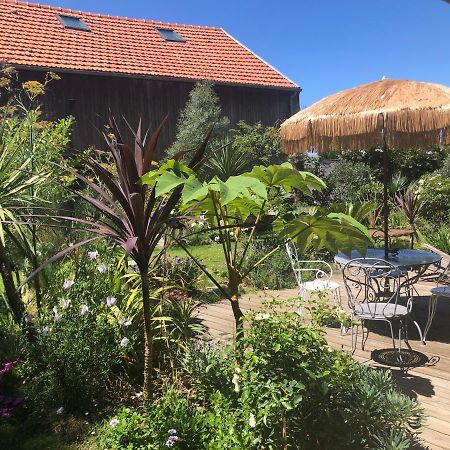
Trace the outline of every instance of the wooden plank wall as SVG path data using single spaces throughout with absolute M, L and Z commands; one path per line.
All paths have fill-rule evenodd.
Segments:
M 194 83 L 189 82 L 131 78 L 63 73 L 60 80 L 52 82 L 45 98 L 45 111 L 48 118 L 52 119 L 73 115 L 76 120 L 73 136 L 73 145 L 77 148 L 85 148 L 92 145 L 103 149 L 104 143 L 100 132 L 104 126 L 110 110 L 117 119 L 124 115 L 132 126 L 136 127 L 141 117 L 143 124 L 155 129 L 167 113 L 170 117 L 160 138 L 160 149 L 167 148 L 174 139 L 176 128 L 176 123 L 180 110 L 184 107 Z M 274 125 L 280 122 L 298 110 L 298 93 L 294 90 L 284 90 L 220 85 L 216 85 L 215 89 L 221 101 L 223 113 L 229 117 L 232 127 L 241 119 L 251 123 L 261 122 L 265 125 Z M 42 80 L 44 72 L 21 71 L 21 78 Z

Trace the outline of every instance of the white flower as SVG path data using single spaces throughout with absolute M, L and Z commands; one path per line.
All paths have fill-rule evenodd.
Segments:
M 81 315 L 86 315 L 89 311 L 89 306 L 85 304 L 84 303 L 81 307 Z
M 118 321 L 121 326 L 127 327 L 131 325 L 132 323 L 132 321 L 131 320 L 124 317 L 119 317 Z
M 239 375 L 236 373 L 234 373 L 232 380 L 233 385 L 234 383 L 234 390 L 237 394 L 238 393 L 240 389 L 239 386 Z
M 26 314 L 24 318 L 25 322 L 31 322 L 35 319 L 33 315 L 29 314 Z
M 230 233 L 230 237 L 231 235 L 233 237 L 235 234 L 232 230 Z
M 125 337 L 120 341 L 120 346 L 124 347 L 128 345 L 129 341 L 129 339 Z
M 220 240 L 219 236 L 217 236 L 213 239 L 217 242 Z
M 266 320 L 270 318 L 270 314 L 268 313 L 260 313 L 262 312 L 255 314 L 255 320 Z
M 63 414 L 64 412 L 64 407 L 61 406 L 61 407 L 57 409 L 56 413 L 59 415 Z
M 107 269 L 107 266 L 105 264 L 102 264 L 98 265 L 97 269 L 99 273 L 106 273 Z
M 67 290 L 75 284 L 74 280 L 68 279 L 66 278 L 64 282 L 63 287 L 66 291 Z
M 111 427 L 115 427 L 119 424 L 119 420 L 117 418 L 113 418 L 109 423 L 109 424 Z
M 46 326 L 42 328 L 42 333 L 43 335 L 47 335 L 50 331 L 50 328 L 47 326 Z
M 91 260 L 96 260 L 99 256 L 99 255 L 98 251 L 92 251 L 88 252 L 88 255 Z
M 66 309 L 70 306 L 71 300 L 67 299 L 60 299 L 60 305 L 62 309 Z
M 253 413 L 250 413 L 249 421 L 249 425 L 251 428 L 255 428 L 256 426 L 256 421 L 255 417 Z
M 62 317 L 58 310 L 56 306 L 54 308 L 53 306 L 54 320 L 57 321 L 61 320 Z
M 106 304 L 110 307 L 114 306 L 116 304 L 117 300 L 116 298 L 112 296 L 108 296 L 106 299 Z

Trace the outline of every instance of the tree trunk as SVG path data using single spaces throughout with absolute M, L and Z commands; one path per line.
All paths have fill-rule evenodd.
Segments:
M 152 349 L 153 339 L 153 333 L 151 320 L 152 318 L 152 306 L 150 296 L 150 290 L 148 278 L 148 273 L 141 273 L 141 284 L 143 300 L 144 337 L 144 385 L 143 387 L 144 401 L 151 401 L 153 394 L 153 353 Z
M 239 342 L 243 336 L 244 329 L 243 326 L 243 317 L 244 315 L 240 307 L 239 302 L 239 294 L 238 296 L 239 287 L 242 281 L 240 274 L 233 268 L 229 267 L 228 269 L 229 275 L 229 281 L 228 286 L 230 293 L 230 301 L 235 321 L 236 333 L 236 343 L 240 343 Z
M 5 248 L 0 241 L 0 271 L 5 291 L 7 303 L 16 323 L 21 324 L 22 322 L 25 310 L 20 294 L 16 289 L 16 287 L 14 283 L 12 266 L 10 262 Z

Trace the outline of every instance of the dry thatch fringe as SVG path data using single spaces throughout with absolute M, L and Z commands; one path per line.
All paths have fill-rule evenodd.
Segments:
M 289 154 L 303 152 L 312 147 L 319 151 L 346 149 L 365 149 L 383 146 L 383 127 L 385 131 L 386 144 L 390 148 L 420 147 L 432 145 L 450 145 L 450 88 L 440 85 L 402 80 L 384 80 L 364 85 L 332 95 L 301 111 L 284 122 L 281 127 L 281 135 L 283 150 Z

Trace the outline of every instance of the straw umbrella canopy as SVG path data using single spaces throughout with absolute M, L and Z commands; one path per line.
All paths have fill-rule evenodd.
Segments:
M 358 150 L 376 148 L 383 150 L 384 194 L 384 226 L 385 258 L 388 259 L 388 201 L 389 161 L 388 150 L 403 148 L 420 148 L 438 145 L 450 145 L 450 87 L 437 84 L 404 80 L 382 79 L 384 80 L 366 84 L 328 96 L 286 120 L 281 126 L 281 136 L 283 151 L 288 154 L 303 153 L 311 149 L 321 152 L 331 150 Z

